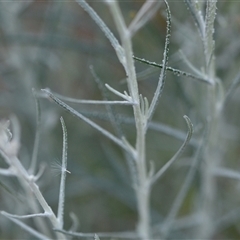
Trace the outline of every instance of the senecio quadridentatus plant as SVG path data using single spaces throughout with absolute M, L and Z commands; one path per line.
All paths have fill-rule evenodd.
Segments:
M 127 239 L 140 239 L 145 240 L 154 238 L 163 239 L 167 238 L 193 177 L 198 158 L 194 159 L 190 170 L 168 215 L 162 224 L 152 225 L 150 210 L 150 199 L 152 186 L 158 181 L 165 172 L 179 157 L 189 142 L 193 132 L 193 127 L 189 118 L 184 116 L 188 129 L 184 142 L 174 156 L 158 170 L 154 168 L 154 163 L 148 160 L 146 154 L 146 136 L 163 90 L 167 71 L 207 84 L 208 98 L 208 108 L 206 113 L 209 129 L 204 136 L 205 141 L 200 144 L 199 151 L 204 148 L 203 154 L 205 159 L 210 159 L 207 165 L 202 165 L 201 173 L 205 188 L 202 189 L 202 205 L 199 223 L 199 232 L 198 237 L 202 239 L 208 239 L 212 234 L 214 230 L 213 220 L 214 216 L 213 208 L 215 196 L 215 183 L 213 169 L 218 168 L 218 163 L 213 156 L 217 137 L 218 119 L 229 93 L 223 94 L 220 80 L 215 75 L 214 41 L 213 37 L 217 1 L 206 0 L 206 10 L 203 13 L 201 2 L 193 0 L 185 0 L 198 29 L 203 45 L 205 60 L 204 68 L 200 71 L 193 66 L 185 59 L 193 73 L 188 73 L 168 66 L 168 62 L 171 30 L 171 14 L 167 0 L 161 1 L 146 1 L 128 27 L 125 22 L 120 8 L 117 1 L 111 0 L 104 0 L 111 13 L 120 38 L 120 43 L 103 21 L 85 0 L 75 0 L 79 5 L 87 12 L 100 28 L 108 39 L 115 51 L 119 61 L 124 68 L 127 79 L 127 90 L 122 93 L 107 84 L 104 91 L 109 91 L 123 100 L 110 101 L 106 99 L 102 101 L 74 99 L 62 96 L 47 89 L 43 89 L 39 92 L 33 92 L 36 98 L 38 125 L 40 120 L 39 98 L 46 98 L 50 99 L 66 111 L 90 125 L 111 140 L 130 156 L 129 170 L 133 180 L 132 185 L 136 195 L 138 218 L 136 230 L 131 232 L 99 233 L 88 233 L 64 230 L 64 203 L 66 174 L 70 173 L 67 169 L 67 131 L 63 118 L 60 118 L 63 132 L 63 142 L 61 176 L 58 211 L 54 213 L 41 192 L 37 182 L 44 172 L 44 168 L 40 168 L 38 172 L 36 163 L 39 139 L 39 134 L 37 130 L 31 166 L 27 170 L 18 158 L 18 150 L 20 146 L 20 128 L 16 117 L 11 117 L 12 133 L 9 129 L 10 121 L 1 121 L 0 126 L 0 152 L 2 157 L 8 165 L 8 169 L 0 169 L 0 175 L 15 176 L 21 184 L 29 198 L 29 204 L 33 213 L 28 215 L 16 215 L 2 211 L 1 214 L 20 226 L 34 236 L 40 239 L 47 239 L 51 238 L 64 239 L 71 237 L 84 237 L 98 239 L 102 238 Z M 118 137 L 113 134 L 70 106 L 65 102 L 72 102 L 85 104 L 128 105 L 132 108 L 136 130 L 135 145 L 130 144 L 126 137 Z M 157 11 L 162 3 L 165 3 L 167 24 L 162 64 L 158 64 L 135 56 L 132 48 L 132 39 L 135 33 L 143 27 L 146 23 Z M 140 94 L 134 62 L 135 60 L 161 68 L 158 83 L 151 101 Z M 31 218 L 38 224 L 38 230 L 33 229 L 21 220 Z M 46 225 L 45 218 L 50 220 L 53 231 Z M 91 70 L 94 78 L 98 80 L 92 66 Z M 238 78 L 233 85 L 240 80 Z M 233 90 L 232 86 L 229 91 Z

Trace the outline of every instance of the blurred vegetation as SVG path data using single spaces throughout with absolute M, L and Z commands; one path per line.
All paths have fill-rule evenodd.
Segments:
M 102 82 L 107 83 L 119 90 L 127 90 L 124 81 L 125 75 L 109 42 L 90 17 L 73 1 L 34 1 L 9 1 L 0 3 L 0 118 L 5 119 L 15 113 L 21 124 L 21 159 L 27 167 L 31 158 L 36 127 L 36 112 L 32 89 L 39 90 L 45 87 L 66 96 L 84 99 L 102 99 L 102 95 L 89 68 L 90 64 Z M 38 164 L 44 163 L 48 166 L 39 184 L 44 195 L 53 209 L 57 209 L 59 177 L 51 168 L 52 164 L 61 159 L 62 133 L 59 118 L 63 116 L 67 125 L 69 139 L 68 168 L 71 173 L 67 175 L 66 191 L 65 230 L 72 224 L 68 213 L 73 212 L 78 216 L 80 223 L 79 230 L 86 232 L 133 230 L 137 220 L 135 198 L 127 165 L 123 160 L 123 153 L 113 144 L 103 136 L 84 123 L 66 113 L 56 105 L 41 98 L 42 119 L 40 147 L 38 157 Z M 204 84 L 182 77 L 176 76 L 168 72 L 164 92 L 153 120 L 185 132 L 186 126 L 182 116 L 186 114 L 191 118 L 195 128 L 194 140 L 202 135 L 206 120 L 204 113 L 206 103 L 201 95 Z M 226 90 L 239 72 L 240 60 L 240 32 L 239 1 L 219 1 L 215 29 L 216 50 L 215 51 L 217 75 Z M 203 62 L 203 50 L 199 35 L 192 18 L 183 1 L 169 1 L 173 23 L 170 50 L 169 66 L 190 72 L 182 58 L 179 49 L 184 53 L 194 66 L 201 70 Z M 182 156 L 154 187 L 152 198 L 152 223 L 158 223 L 167 215 L 184 180 L 196 150 L 195 146 L 190 144 Z M 224 114 L 222 134 L 224 140 L 219 142 L 222 156 L 225 160 L 221 165 L 238 171 L 240 158 L 240 100 L 238 88 L 229 100 Z M 240 180 L 218 178 L 218 192 L 219 200 L 216 204 L 222 216 L 234 210 L 235 215 L 219 229 L 213 239 L 240 239 L 239 221 L 240 217 Z M 133 46 L 135 55 L 161 64 L 166 28 L 165 11 L 162 7 L 153 19 L 139 32 L 133 37 Z M 150 130 L 147 139 L 147 155 L 149 160 L 154 160 L 157 169 L 173 156 L 183 141 L 159 132 Z M 21 214 L 25 212 L 23 191 L 15 179 L 0 176 L 0 209 Z M 136 68 L 141 80 L 139 92 L 151 99 L 161 70 L 136 62 Z M 32 239 L 24 231 L 4 218 L 0 216 L 0 239 Z M 112 131 L 116 130 L 106 120 L 106 108 L 72 104 L 77 110 L 86 114 L 103 126 Z M 199 184 L 198 173 L 194 179 L 178 216 L 184 216 L 191 213 L 197 203 Z M 131 22 L 144 1 L 119 1 L 127 23 Z M 114 24 L 106 5 L 99 2 L 89 2 L 116 35 Z M 173 231 L 172 239 L 191 239 L 193 228 L 188 227 Z M 133 140 L 135 129 L 134 124 L 121 122 L 121 128 L 128 139 Z M 124 106 L 113 109 L 123 118 L 131 117 L 131 107 Z M 0 165 L 4 167 L 1 160 Z

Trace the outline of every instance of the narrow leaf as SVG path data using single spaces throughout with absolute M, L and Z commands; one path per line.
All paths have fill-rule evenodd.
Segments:
M 230 98 L 231 98 L 238 87 L 239 87 L 240 83 L 240 71 L 235 78 L 233 80 L 230 86 L 227 91 L 226 96 L 225 94 L 224 104 L 226 104 Z
M 2 214 L 10 218 L 22 219 L 26 219 L 38 217 L 47 217 L 50 215 L 47 213 L 38 213 L 34 214 L 22 215 L 11 214 L 4 211 L 1 211 L 1 215 Z
M 75 232 L 67 231 L 59 229 L 54 229 L 54 230 L 70 236 L 79 237 L 83 237 L 94 238 L 96 234 L 98 235 L 98 237 L 108 238 L 113 239 L 111 238 L 126 239 L 139 239 L 139 235 L 138 237 L 137 234 L 133 232 L 111 232 L 105 233 L 103 232 L 99 233 L 89 233 Z
M 13 222 L 15 223 L 25 230 L 29 233 L 38 238 L 38 239 L 47 240 L 50 238 L 38 232 L 34 229 L 30 227 L 21 221 L 15 218 L 11 217 L 6 213 L 4 212 L 2 212 L 0 213 L 9 219 Z
M 160 6 L 161 2 L 149 0 L 147 0 L 142 6 L 135 17 L 132 21 L 128 28 L 132 36 L 149 21 L 157 12 Z
M 195 80 L 197 80 L 205 82 L 205 83 L 209 83 L 210 82 L 206 79 L 196 75 L 194 75 L 190 73 L 185 72 L 181 70 L 170 67 L 168 67 L 167 65 L 166 70 L 171 72 L 175 75 L 179 76 L 183 76 L 194 79 Z M 134 56 L 134 59 L 140 62 L 145 63 L 152 66 L 160 68 L 163 68 L 163 65 L 161 64 L 159 64 L 155 62 L 153 62 L 140 58 Z
M 132 103 L 128 101 L 117 101 L 101 100 L 94 100 L 78 99 L 72 98 L 63 96 L 59 94 L 52 92 L 55 96 L 64 101 L 65 101 L 73 103 L 82 104 L 86 104 L 103 105 L 132 105 Z
M 104 22 L 90 6 L 86 1 L 82 0 L 76 0 L 77 3 L 87 12 L 100 28 L 108 39 L 115 50 L 119 60 L 123 65 L 124 67 L 125 65 L 125 59 L 124 52 L 121 46 L 118 41 L 110 30 L 106 25 Z
M 116 137 L 112 134 L 91 120 L 75 110 L 68 105 L 63 102 L 51 93 L 50 91 L 46 89 L 42 89 L 42 93 L 43 92 L 51 99 L 57 104 L 71 114 L 76 117 L 79 118 L 87 123 L 100 132 L 108 138 L 112 140 L 114 142 L 119 146 L 128 151 L 128 149 L 120 139 Z
M 62 127 L 63 135 L 63 140 L 62 157 L 62 161 L 61 174 L 61 178 L 59 195 L 58 212 L 57 216 L 59 223 L 59 227 L 62 228 L 63 226 L 64 209 L 65 191 L 66 174 L 67 170 L 67 146 L 68 148 L 67 141 L 67 131 L 66 126 L 62 117 L 60 119 Z
M 200 7 L 199 2 L 194 0 L 184 0 L 188 7 L 192 15 L 199 31 L 200 35 L 203 40 L 204 37 L 205 29 L 204 20 Z
M 41 122 L 41 112 L 39 100 L 37 97 L 37 95 L 34 89 L 32 90 L 36 106 L 36 131 L 35 135 L 33 151 L 32 155 L 30 168 L 29 171 L 30 174 L 35 174 L 36 168 L 37 158 L 39 146 L 40 139 L 40 135 L 41 131 L 40 132 Z
M 179 157 L 185 149 L 190 140 L 192 136 L 193 130 L 193 126 L 190 120 L 187 116 L 184 116 L 184 118 L 187 124 L 188 128 L 188 132 L 186 138 L 184 142 L 180 148 L 172 158 L 157 172 L 151 180 L 151 184 L 154 184 L 166 171 Z
M 207 131 L 205 130 L 200 142 L 198 143 L 198 147 L 195 155 L 193 160 L 192 160 L 190 168 L 182 185 L 172 205 L 168 214 L 165 219 L 165 221 L 161 226 L 164 239 L 168 238 L 168 234 L 171 232 L 172 228 L 175 228 L 176 226 L 174 222 L 176 221 L 176 217 L 183 203 L 189 189 L 193 182 L 196 173 L 200 162 L 202 158 L 201 157 L 202 151 L 203 153 L 204 143 L 207 137 Z
M 204 47 L 205 45 L 204 51 L 205 49 L 206 63 L 206 64 L 208 68 L 211 62 L 215 46 L 215 43 L 213 39 L 214 29 L 214 22 L 216 15 L 216 5 L 217 1 L 215 0 L 210 0 L 212 1 L 207 1 L 207 5 L 205 23 L 205 30 Z
M 168 63 L 169 47 L 170 43 L 171 25 L 171 14 L 168 3 L 166 0 L 164 0 L 165 4 L 166 4 L 167 16 L 167 31 L 165 40 L 165 44 L 163 56 L 162 67 L 158 83 L 155 93 L 149 108 L 148 115 L 149 122 L 150 122 L 158 103 L 160 97 L 163 89 L 164 88 L 166 73 L 166 68 Z
M 213 171 L 214 175 L 218 176 L 219 177 L 224 177 L 232 179 L 240 180 L 240 173 L 239 171 L 231 170 L 233 169 L 222 168 L 218 168 L 214 170 Z

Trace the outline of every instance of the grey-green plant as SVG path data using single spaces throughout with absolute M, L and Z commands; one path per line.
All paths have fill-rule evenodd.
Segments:
M 15 176 L 18 180 L 28 196 L 29 210 L 34 213 L 23 215 L 11 214 L 1 210 L 2 215 L 18 225 L 31 235 L 39 239 L 47 239 L 51 238 L 64 239 L 75 237 L 90 239 L 139 239 L 143 240 L 152 239 L 170 239 L 172 230 L 187 226 L 196 225 L 194 237 L 200 239 L 211 239 L 218 228 L 225 222 L 226 215 L 216 221 L 217 183 L 217 177 L 221 176 L 230 178 L 239 179 L 239 173 L 223 166 L 218 144 L 221 137 L 221 129 L 223 125 L 223 116 L 226 105 L 233 92 L 239 84 L 239 73 L 225 93 L 221 80 L 216 76 L 214 25 L 217 9 L 217 1 L 206 0 L 206 1 L 184 0 L 190 12 L 196 25 L 203 48 L 204 63 L 201 69 L 195 67 L 182 52 L 181 59 L 191 71 L 189 72 L 168 66 L 171 43 L 171 26 L 172 18 L 169 5 L 167 0 L 156 2 L 147 0 L 128 26 L 125 21 L 119 3 L 114 0 L 108 0 L 104 1 L 111 13 L 120 41 L 114 35 L 106 24 L 86 1 L 82 0 L 75 1 L 89 14 L 105 35 L 111 44 L 125 72 L 127 88 L 123 93 L 108 84 L 103 85 L 94 70 L 94 66 L 89 69 L 102 92 L 104 100 L 96 100 L 76 99 L 56 93 L 47 88 L 40 91 L 33 91 L 36 100 L 37 118 L 37 129 L 31 163 L 28 170 L 17 157 L 20 145 L 20 127 L 16 117 L 11 117 L 10 121 L 2 121 L 0 125 L 0 152 L 8 167 L 0 170 L 0 174 L 8 177 Z M 66 175 L 71 172 L 67 168 L 67 132 L 63 117 L 60 118 L 63 133 L 62 162 L 60 166 L 61 176 L 57 215 L 51 208 L 40 189 L 37 181 L 44 174 L 44 167 L 40 167 L 37 173 L 37 157 L 39 145 L 41 128 L 41 113 L 39 103 L 41 98 L 48 99 L 56 104 L 73 116 L 89 125 L 117 145 L 123 151 L 132 179 L 131 186 L 136 198 L 137 219 L 136 228 L 131 231 L 119 232 L 108 232 L 88 233 L 84 231 L 78 232 L 74 226 L 70 231 L 64 229 L 64 207 Z M 191 138 L 193 133 L 193 125 L 189 117 L 184 115 L 188 130 L 186 134 L 181 131 L 153 121 L 154 115 L 163 92 L 165 84 L 167 72 L 186 78 L 204 86 L 200 90 L 203 97 L 201 102 L 205 107 L 203 114 L 206 125 L 200 138 Z M 151 198 L 153 186 L 163 175 L 180 157 L 188 144 L 194 146 L 195 154 L 190 163 L 189 169 L 178 193 L 168 213 L 161 222 L 153 222 L 151 203 Z M 162 2 L 166 10 L 166 31 L 162 62 L 159 64 L 134 55 L 132 38 L 159 10 Z M 183 141 L 179 149 L 160 169 L 156 168 L 155 163 L 148 158 L 146 148 L 147 142 L 146 137 L 149 129 L 162 132 Z M 151 100 L 140 93 L 140 83 L 135 65 L 135 60 L 150 66 L 160 68 L 158 83 Z M 73 108 L 68 103 L 88 104 L 97 106 L 106 104 L 107 114 L 98 114 L 98 118 L 109 120 L 119 131 L 116 135 L 93 120 L 86 114 Z M 197 174 L 200 182 L 197 204 L 191 216 L 180 221 L 178 215 L 193 181 Z M 134 125 L 136 130 L 133 144 L 122 133 L 119 122 Z M 132 118 L 114 114 L 113 108 L 118 105 L 132 108 Z M 38 226 L 37 230 L 23 222 L 22 219 L 34 219 Z M 112 94 L 118 99 L 114 100 L 108 100 L 108 93 Z M 47 226 L 46 219 L 50 219 L 51 227 Z M 73 215 L 73 223 L 78 222 Z M 227 220 L 232 221 L 230 216 Z M 12 126 L 10 131 L 10 122 Z

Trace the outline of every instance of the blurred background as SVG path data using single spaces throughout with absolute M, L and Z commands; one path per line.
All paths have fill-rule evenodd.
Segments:
M 102 83 L 107 83 L 120 91 L 127 90 L 124 71 L 107 39 L 89 15 L 74 1 L 40 1 L 1 1 L 0 6 L 0 119 L 8 119 L 13 113 L 21 123 L 21 148 L 19 158 L 27 169 L 30 163 L 36 129 L 36 109 L 32 89 L 39 90 L 48 87 L 54 92 L 73 98 L 101 100 L 103 96 L 89 68 L 91 65 Z M 61 160 L 62 144 L 62 132 L 59 118 L 63 115 L 68 131 L 68 170 L 72 173 L 67 175 L 66 190 L 65 229 L 69 229 L 72 224 L 69 213 L 73 212 L 79 219 L 78 231 L 91 232 L 121 231 L 135 229 L 137 222 L 136 202 L 127 163 L 121 150 L 102 135 L 80 120 L 66 113 L 58 106 L 46 99 L 40 99 L 41 111 L 41 134 L 38 157 L 38 165 L 47 164 L 44 175 L 39 181 L 40 188 L 52 208 L 57 209 L 60 174 L 54 170 Z M 204 113 L 206 103 L 201 93 L 206 87 L 203 83 L 167 72 L 165 88 L 153 120 L 156 125 L 155 129 L 150 129 L 147 138 L 147 158 L 155 162 L 156 170 L 170 159 L 181 145 L 187 130 L 183 115 L 189 116 L 193 122 L 195 131 L 191 142 L 179 160 L 174 164 L 154 187 L 151 200 L 153 225 L 161 223 L 171 208 L 173 202 L 184 180 L 196 151 L 196 143 L 202 134 L 206 120 Z M 240 28 L 239 3 L 232 1 L 219 1 L 214 35 L 216 42 L 216 73 L 226 92 L 235 77 L 239 74 L 240 58 Z M 184 1 L 169 1 L 172 17 L 172 32 L 168 65 L 191 73 L 180 52 L 180 49 L 191 63 L 200 70 L 204 65 L 204 58 L 201 40 L 197 29 Z M 238 171 L 240 156 L 240 134 L 239 130 L 240 112 L 240 98 L 239 89 L 235 90 L 227 103 L 223 116 L 222 140 L 218 140 L 222 151 L 224 160 L 221 165 Z M 133 38 L 134 55 L 161 64 L 166 30 L 165 8 L 163 3 L 158 12 Z M 215 239 L 240 239 L 240 185 L 239 180 L 219 178 L 218 187 L 219 202 L 217 204 L 222 217 L 234 210 L 235 214 L 216 234 Z M 105 128 L 117 135 L 121 131 L 133 145 L 135 138 L 135 127 L 132 122 L 132 109 L 128 106 L 119 106 L 112 109 L 118 120 L 118 129 L 111 125 L 108 119 L 107 109 L 103 106 L 86 106 L 78 104 L 71 104 L 75 109 L 89 117 Z M 24 203 L 24 191 L 15 178 L 0 177 L 0 209 L 11 213 L 30 214 Z M 160 70 L 136 61 L 136 67 L 140 83 L 140 92 L 150 100 L 156 87 Z M 0 233 L 1 239 L 34 239 L 18 227 L 0 215 Z M 197 171 L 196 176 L 181 208 L 179 217 L 190 216 L 197 203 L 199 184 Z M 129 24 L 145 1 L 119 1 L 127 24 Z M 91 5 L 114 33 L 118 37 L 112 18 L 106 5 L 101 2 L 89 1 Z M 191 238 L 194 227 L 186 224 L 181 228 L 173 230 L 172 239 Z M 0 166 L 5 167 L 4 160 L 0 160 Z M 117 98 L 109 92 L 109 99 Z M 30 219 L 27 224 L 34 226 Z M 170 130 L 175 130 L 173 135 Z

